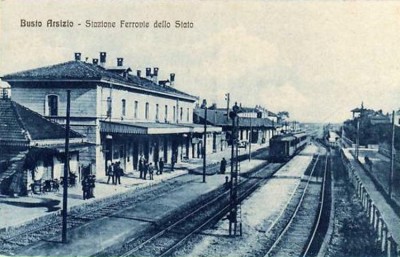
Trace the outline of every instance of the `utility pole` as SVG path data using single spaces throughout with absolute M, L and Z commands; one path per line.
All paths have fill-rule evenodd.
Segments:
M 393 111 L 392 114 L 392 129 L 391 148 L 391 154 L 390 165 L 389 184 L 389 198 L 392 198 L 393 177 L 394 175 L 394 165 L 395 155 L 396 153 L 394 145 L 395 135 L 395 111 Z
M 359 157 L 359 142 L 360 138 L 359 138 L 360 122 L 360 116 L 357 120 L 357 131 L 356 146 L 356 157 L 357 161 Z
M 230 97 L 230 93 L 226 93 L 225 95 L 225 99 L 227 102 L 227 109 L 226 112 L 227 110 L 226 116 L 227 114 L 227 120 L 229 120 L 229 109 Z
M 204 143 L 203 150 L 203 183 L 207 182 L 206 181 L 206 154 L 207 136 L 207 103 L 206 99 L 203 99 L 203 101 L 201 107 L 205 111 L 204 126 L 204 140 L 203 145 Z
M 64 168 L 63 189 L 63 199 L 62 220 L 62 243 L 67 243 L 67 204 L 68 190 L 69 168 L 69 145 L 70 123 L 70 96 L 71 90 L 67 90 L 67 101 L 66 120 L 66 124 L 65 145 L 65 159 Z
M 249 143 L 249 161 L 251 161 L 251 152 L 252 136 L 252 118 L 250 115 L 250 128 Z

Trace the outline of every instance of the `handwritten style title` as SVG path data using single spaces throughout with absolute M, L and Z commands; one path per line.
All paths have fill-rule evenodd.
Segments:
M 184 29 L 192 29 L 195 25 L 193 21 L 185 21 L 181 20 L 169 21 L 165 20 L 143 21 L 129 21 L 125 20 L 113 21 L 99 21 L 87 20 L 83 23 L 78 23 L 71 20 L 57 20 L 49 19 L 45 21 L 40 20 L 36 20 L 20 19 L 20 28 L 40 28 L 44 27 L 51 28 L 71 28 L 76 27 L 108 29 L 119 28 L 147 29 L 152 28 L 171 29 L 169 28 Z

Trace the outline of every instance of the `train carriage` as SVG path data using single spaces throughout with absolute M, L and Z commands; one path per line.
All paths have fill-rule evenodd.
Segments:
M 289 160 L 293 156 L 299 151 L 305 147 L 309 141 L 307 133 L 301 132 L 300 133 L 279 135 L 275 136 L 270 139 L 269 160 L 272 162 L 280 162 Z

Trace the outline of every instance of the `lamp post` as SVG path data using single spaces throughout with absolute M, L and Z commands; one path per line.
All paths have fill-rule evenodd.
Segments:
M 70 95 L 71 91 L 67 89 L 67 100 L 66 121 L 65 146 L 65 159 L 64 168 L 63 189 L 63 199 L 62 220 L 62 243 L 67 243 L 67 206 L 68 188 L 69 166 L 69 145 L 70 123 Z
M 207 138 L 207 103 L 206 99 L 203 99 L 203 101 L 201 107 L 205 111 L 204 122 L 204 129 L 203 152 L 203 183 L 207 182 L 206 181 L 206 148 L 207 142 L 206 144 Z

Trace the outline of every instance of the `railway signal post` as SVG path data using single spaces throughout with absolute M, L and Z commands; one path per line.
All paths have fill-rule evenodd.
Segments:
M 231 169 L 230 192 L 230 213 L 228 214 L 229 226 L 229 235 L 236 235 L 237 231 L 238 217 L 238 197 L 237 193 L 238 177 L 239 168 L 238 157 L 238 150 L 237 146 L 238 140 L 238 122 L 239 122 L 238 118 L 239 108 L 236 102 L 228 116 L 232 119 L 232 132 L 231 165 Z M 241 227 L 240 223 L 240 234 L 242 234 Z M 236 145 L 236 151 L 234 150 Z M 232 229 L 233 226 L 233 231 Z

